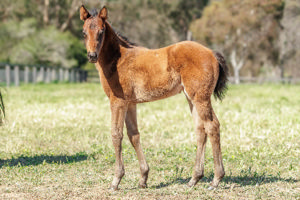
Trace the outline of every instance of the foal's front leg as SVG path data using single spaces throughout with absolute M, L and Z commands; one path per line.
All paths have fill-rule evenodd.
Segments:
M 116 190 L 118 189 L 118 186 L 121 180 L 125 173 L 123 160 L 122 155 L 122 148 L 123 130 L 124 122 L 128 104 L 124 101 L 116 98 L 111 98 L 110 100 L 111 114 L 111 129 L 112 141 L 115 149 L 116 161 L 116 169 L 114 178 L 111 185 L 111 189 Z
M 127 113 L 125 121 L 127 129 L 127 133 L 130 141 L 136 152 L 140 166 L 141 176 L 139 183 L 139 187 L 142 188 L 146 188 L 147 186 L 147 182 L 149 170 L 149 167 L 147 163 L 144 155 L 142 149 L 140 142 L 140 135 L 138 130 L 137 121 L 136 105 L 134 104 L 129 104 Z

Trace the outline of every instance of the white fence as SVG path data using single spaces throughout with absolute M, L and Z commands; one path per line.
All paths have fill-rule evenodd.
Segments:
M 67 82 L 99 82 L 99 77 L 97 69 L 93 70 L 70 69 L 59 67 L 40 66 L 20 65 L 15 65 L 0 63 L 0 83 L 4 84 L 8 87 L 12 85 L 18 86 L 22 83 L 36 83 Z M 279 83 L 296 84 L 300 83 L 300 78 L 294 78 L 290 77 L 284 78 L 276 78 L 254 77 L 240 77 L 240 83 Z M 234 77 L 229 77 L 230 83 L 234 83 Z
M 300 82 L 300 78 L 287 77 L 283 78 L 279 78 L 275 77 L 271 78 L 267 77 L 240 77 L 240 83 L 256 83 L 260 84 L 267 83 L 276 83 L 293 84 L 299 84 Z M 233 84 L 235 83 L 235 81 L 234 77 L 229 77 L 229 82 Z
M 56 82 L 54 81 L 61 82 L 82 82 L 86 81 L 87 76 L 87 72 L 83 70 L 79 69 L 70 69 L 59 67 L 39 66 L 19 65 L 15 65 L 0 63 L 0 83 L 5 83 L 8 88 L 11 85 L 19 86 L 21 82 L 26 83 L 41 83 L 39 82 L 47 83 Z

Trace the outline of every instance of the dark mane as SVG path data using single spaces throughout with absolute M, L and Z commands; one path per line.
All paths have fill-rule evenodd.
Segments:
M 118 37 L 131 46 L 137 46 L 137 44 L 130 41 L 129 40 L 128 38 L 124 36 L 120 33 L 116 31 L 113 29 L 113 30 L 116 34 Z

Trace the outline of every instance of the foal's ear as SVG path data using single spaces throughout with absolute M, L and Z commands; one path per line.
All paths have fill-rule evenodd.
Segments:
M 108 20 L 107 19 L 108 12 L 106 7 L 104 6 L 99 13 L 99 15 L 98 16 L 104 20 Z
M 80 8 L 80 19 L 84 21 L 90 17 L 91 15 L 88 10 L 87 10 L 84 6 L 83 4 Z

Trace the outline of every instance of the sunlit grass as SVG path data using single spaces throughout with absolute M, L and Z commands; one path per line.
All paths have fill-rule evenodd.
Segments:
M 151 169 L 148 182 L 148 189 L 138 189 L 139 169 L 135 153 L 126 136 L 123 142 L 123 152 L 126 174 L 121 182 L 119 191 L 112 193 L 108 188 L 114 173 L 114 153 L 110 135 L 110 117 L 109 102 L 99 84 L 66 84 L 60 85 L 53 84 L 49 85 L 30 85 L 17 88 L 12 87 L 3 92 L 6 109 L 6 123 L 0 129 L 0 198 L 50 199 L 83 198 L 114 198 L 137 199 L 145 198 L 152 199 L 209 199 L 294 199 L 300 198 L 299 170 L 300 142 L 300 85 L 249 85 L 231 86 L 223 103 L 213 101 L 213 106 L 221 124 L 221 136 L 223 159 L 226 174 L 217 191 L 210 191 L 206 189 L 213 177 L 213 162 L 210 142 L 208 142 L 206 154 L 205 177 L 197 186 L 191 189 L 184 187 L 191 176 L 195 158 L 196 144 L 192 120 L 186 100 L 182 94 L 165 100 L 138 105 L 138 120 L 143 149 Z

